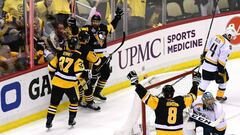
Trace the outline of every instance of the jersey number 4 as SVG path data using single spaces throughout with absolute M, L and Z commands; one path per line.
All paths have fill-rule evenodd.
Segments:
M 212 51 L 211 57 L 213 57 L 213 55 L 214 55 L 217 48 L 217 44 L 213 43 L 210 49 L 211 53 Z
M 177 119 L 177 108 L 175 107 L 170 107 L 168 110 L 168 123 L 171 124 L 175 124 Z

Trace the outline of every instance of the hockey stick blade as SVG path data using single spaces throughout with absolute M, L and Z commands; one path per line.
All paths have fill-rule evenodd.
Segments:
M 190 118 L 191 118 L 202 123 L 212 127 L 214 127 L 213 124 L 214 123 L 210 120 L 198 114 L 194 113 L 189 113 Z

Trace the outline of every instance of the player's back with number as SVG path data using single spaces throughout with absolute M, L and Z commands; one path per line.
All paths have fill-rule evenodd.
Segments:
M 217 35 L 213 37 L 211 37 L 213 38 L 209 41 L 205 51 L 206 51 L 205 62 L 204 61 L 202 69 L 207 69 L 209 71 L 217 71 L 217 64 L 220 63 L 224 65 L 225 65 L 231 52 L 231 43 L 227 40 L 221 35 Z
M 67 50 L 69 51 L 63 50 L 65 51 L 59 51 L 57 54 L 49 64 L 50 69 L 55 69 L 55 73 L 53 78 L 52 80 L 52 84 L 59 87 L 64 88 L 70 88 L 76 86 L 78 82 L 78 74 L 81 74 L 81 70 L 82 72 L 85 68 L 83 62 L 81 53 L 75 50 Z
M 163 97 L 159 98 L 158 104 L 156 110 L 155 108 L 156 115 L 161 116 L 161 117 L 156 118 L 156 123 L 157 121 L 159 125 L 156 125 L 157 128 L 159 126 L 161 130 L 162 125 L 173 126 L 175 127 L 175 130 L 182 128 L 183 118 L 183 114 L 182 116 L 183 110 L 186 106 L 184 102 L 184 98 L 182 96 L 178 96 L 171 99 L 167 99 Z

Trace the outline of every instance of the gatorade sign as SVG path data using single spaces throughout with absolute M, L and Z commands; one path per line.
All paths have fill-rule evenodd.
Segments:
M 226 27 L 226 29 L 229 25 L 233 24 L 235 26 L 235 30 L 236 30 L 238 34 L 237 33 L 237 38 L 231 42 L 233 45 L 237 45 L 240 44 L 240 17 L 235 17 L 231 19 L 228 23 Z

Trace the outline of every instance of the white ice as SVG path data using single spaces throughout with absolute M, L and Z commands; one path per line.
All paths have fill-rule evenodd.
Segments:
M 130 111 L 133 104 L 134 92 L 134 87 L 130 87 L 115 93 L 108 95 L 108 100 L 104 103 L 99 103 L 102 109 L 98 112 L 84 109 L 80 107 L 76 119 L 77 123 L 74 128 L 70 128 L 67 124 L 68 116 L 68 111 L 66 110 L 62 112 L 57 114 L 53 122 L 53 127 L 48 132 L 45 126 L 46 118 L 28 124 L 18 128 L 2 133 L 2 135 L 113 135 L 115 131 L 120 129 L 124 125 L 127 120 Z M 225 94 L 229 99 L 223 105 L 226 115 L 227 122 L 228 124 L 226 134 L 229 135 L 229 134 L 240 135 L 239 123 L 240 119 L 240 84 L 239 80 L 240 76 L 240 59 L 234 59 L 236 60 L 231 60 L 227 63 L 227 67 L 230 77 Z M 208 91 L 212 91 L 215 95 L 218 87 L 213 81 L 208 88 Z M 191 86 L 191 81 L 189 78 L 188 81 L 184 80 L 181 81 L 181 86 Z M 174 88 L 176 89 L 181 89 L 181 87 L 175 86 L 180 88 Z M 184 94 L 181 92 L 177 92 L 179 93 Z

